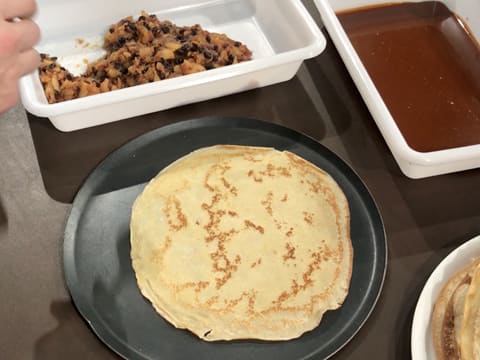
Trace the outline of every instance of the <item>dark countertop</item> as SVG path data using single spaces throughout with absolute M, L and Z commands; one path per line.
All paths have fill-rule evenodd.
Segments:
M 0 179 L 0 346 L 2 359 L 119 359 L 94 334 L 72 304 L 63 279 L 62 251 L 63 233 L 73 197 L 86 177 L 100 161 L 119 146 L 145 132 L 176 121 L 213 115 L 257 118 L 286 126 L 308 134 L 343 158 L 361 177 L 372 193 L 383 217 L 389 246 L 389 263 L 383 291 L 376 307 L 368 321 L 350 343 L 336 355 L 334 359 L 410 359 L 410 332 L 413 313 L 420 292 L 431 271 L 451 250 L 480 233 L 480 169 L 418 180 L 409 179 L 401 173 L 330 40 L 327 35 L 328 43 L 326 51 L 316 58 L 306 61 L 295 78 L 285 83 L 71 133 L 62 133 L 55 129 L 48 120 L 26 115 L 21 105 L 2 115 L 0 121 L 0 161 L 2 168 Z M 320 16 L 312 10 L 317 20 Z

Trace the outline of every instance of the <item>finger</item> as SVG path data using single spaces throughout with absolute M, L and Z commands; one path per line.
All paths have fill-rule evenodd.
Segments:
M 16 35 L 17 41 L 17 50 L 21 52 L 29 49 L 33 47 L 37 43 L 40 38 L 40 29 L 36 23 L 31 20 L 23 20 L 13 23 L 8 23 L 7 29 L 11 28 Z
M 20 18 L 29 18 L 33 16 L 36 11 L 36 0 L 18 0 L 10 1 L 0 1 L 0 13 L 3 19 L 12 19 L 17 17 Z
M 19 54 L 17 63 L 17 67 L 18 75 L 21 76 L 25 75 L 37 69 L 40 63 L 40 56 L 38 52 L 34 49 L 30 49 Z
M 8 58 L 15 54 L 26 50 L 32 47 L 38 40 L 40 35 L 40 31 L 37 25 L 30 20 L 23 20 L 17 23 L 11 23 L 0 20 L 0 59 Z

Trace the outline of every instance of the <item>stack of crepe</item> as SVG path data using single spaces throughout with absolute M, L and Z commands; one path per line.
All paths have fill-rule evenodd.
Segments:
M 327 310 L 338 309 L 347 295 L 351 279 L 353 253 L 350 236 L 350 217 L 347 199 L 339 186 L 329 174 L 293 153 L 267 148 L 223 145 L 200 149 L 178 160 L 163 170 L 146 187 L 133 206 L 131 222 L 131 258 L 139 287 L 143 295 L 150 300 L 156 311 L 177 328 L 187 329 L 206 341 L 250 338 L 269 340 L 286 340 L 295 338 L 317 326 Z
M 448 281 L 441 291 L 435 303 L 432 320 L 432 329 L 433 341 L 436 354 L 438 360 L 473 360 L 480 359 L 480 259 L 475 259 L 467 266 Z

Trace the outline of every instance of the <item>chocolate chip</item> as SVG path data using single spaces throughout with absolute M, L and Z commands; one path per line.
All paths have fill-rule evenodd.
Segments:
M 135 24 L 129 22 L 125 24 L 125 30 L 128 32 L 135 33 L 137 30 L 137 28 Z
M 126 42 L 126 39 L 123 37 L 121 37 L 116 40 L 118 41 L 115 41 L 112 45 L 113 49 L 117 50 L 123 46 Z
M 166 25 L 162 25 L 161 28 L 162 32 L 166 34 L 170 32 L 170 28 Z
M 119 63 L 115 63 L 114 65 L 115 69 L 116 69 L 122 73 L 124 75 L 126 75 L 128 72 L 128 68 L 126 68 L 123 64 Z
M 206 35 L 206 38 L 205 38 L 208 43 L 212 42 L 211 41 L 211 39 L 210 35 Z
M 227 59 L 226 65 L 230 65 L 233 64 L 235 57 L 231 54 L 228 55 L 228 61 Z
M 199 48 L 197 44 L 196 43 L 192 43 L 190 47 L 190 51 L 195 52 L 199 50 Z
M 189 50 L 190 50 L 190 45 L 188 43 L 184 43 L 180 48 L 175 51 L 176 54 L 181 56 L 185 56 L 187 55 Z

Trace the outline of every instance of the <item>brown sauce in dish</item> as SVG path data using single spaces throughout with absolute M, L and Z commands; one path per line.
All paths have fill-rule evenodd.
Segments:
M 442 3 L 434 0 L 416 3 L 388 4 L 352 10 L 337 14 L 346 32 L 409 146 L 420 152 L 426 152 L 476 144 L 480 144 L 480 47 L 463 22 Z

